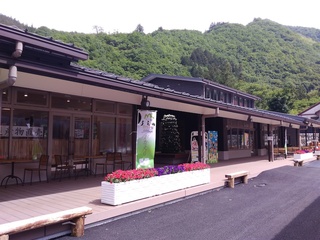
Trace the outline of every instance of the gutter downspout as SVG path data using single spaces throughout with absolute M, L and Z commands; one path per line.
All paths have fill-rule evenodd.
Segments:
M 0 81 L 0 90 L 11 86 L 14 84 L 17 78 L 17 67 L 13 65 L 14 66 L 10 66 L 8 76 L 8 78 L 2 81 Z
M 15 50 L 12 54 L 12 57 L 17 58 L 21 57 L 23 49 L 23 43 L 18 41 L 17 43 L 16 41 L 16 46 Z
M 13 65 L 9 67 L 8 79 L 6 79 L 2 81 L 0 81 L 0 90 L 12 86 L 15 82 L 17 78 L 17 67 Z M 21 57 L 23 50 L 23 43 L 17 40 L 15 50 L 12 54 L 12 56 L 13 58 L 17 58 Z

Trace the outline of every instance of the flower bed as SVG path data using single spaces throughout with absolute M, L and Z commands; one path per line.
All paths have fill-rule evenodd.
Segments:
M 101 203 L 112 205 L 117 205 L 145 198 L 154 196 L 203 184 L 210 182 L 210 170 L 208 165 L 199 163 L 195 163 L 193 164 L 184 164 L 177 166 L 167 166 L 162 168 L 148 169 L 142 169 L 123 171 L 119 170 L 107 175 L 101 184 L 102 188 L 102 192 Z
M 294 154 L 294 160 L 304 160 L 309 159 L 313 157 L 313 153 L 312 150 L 297 150 Z

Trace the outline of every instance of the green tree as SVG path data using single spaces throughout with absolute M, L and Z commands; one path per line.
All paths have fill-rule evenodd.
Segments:
M 178 129 L 178 125 L 177 120 L 175 116 L 170 114 L 166 114 L 168 115 L 164 115 L 161 121 L 161 152 L 164 153 L 179 153 L 181 149 L 180 141 L 180 137 Z
M 276 96 L 272 98 L 268 101 L 268 107 L 270 111 L 280 112 L 283 113 L 287 113 L 289 112 L 289 108 L 287 104 L 287 98 L 284 96 Z
M 138 24 L 135 30 L 135 32 L 144 33 L 144 29 L 142 25 L 140 24 Z

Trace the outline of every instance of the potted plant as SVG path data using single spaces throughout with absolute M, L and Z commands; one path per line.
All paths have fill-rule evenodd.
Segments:
M 172 166 L 166 166 L 158 168 L 126 170 L 118 170 L 107 175 L 101 183 L 102 190 L 101 201 L 102 203 L 112 205 L 117 205 L 133 201 L 182 189 L 208 183 L 210 182 L 210 166 L 199 162 L 195 163 L 188 163 Z

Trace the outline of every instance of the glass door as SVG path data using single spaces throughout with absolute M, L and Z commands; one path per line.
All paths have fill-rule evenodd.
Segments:
M 52 152 L 53 155 L 57 154 L 60 155 L 65 156 L 69 159 L 75 156 L 82 156 L 87 155 L 91 152 L 89 151 L 90 141 L 90 117 L 86 116 L 75 116 L 71 114 L 69 115 L 62 115 L 54 114 L 53 117 Z
M 53 118 L 53 124 L 52 145 L 52 154 L 55 155 L 61 155 L 67 157 L 72 154 L 72 152 L 70 140 L 70 132 L 71 116 L 54 115 Z
M 90 143 L 90 118 L 88 117 L 84 117 L 76 116 L 72 118 L 73 128 L 73 136 L 70 137 L 73 141 L 73 147 L 74 147 L 73 151 L 73 155 L 76 156 L 83 156 L 91 154 L 89 149 Z

